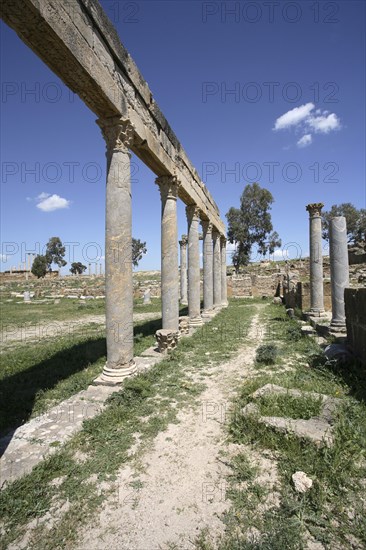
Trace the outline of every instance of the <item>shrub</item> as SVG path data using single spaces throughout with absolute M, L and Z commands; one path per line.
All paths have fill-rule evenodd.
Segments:
M 259 346 L 256 352 L 256 361 L 257 363 L 261 363 L 267 365 L 274 364 L 276 360 L 278 354 L 278 350 L 276 345 L 274 344 L 265 344 L 260 346 Z
M 292 324 L 288 327 L 287 328 L 287 335 L 289 339 L 293 341 L 297 341 L 301 339 L 302 337 L 301 329 L 299 325 L 296 323 L 297 324 Z

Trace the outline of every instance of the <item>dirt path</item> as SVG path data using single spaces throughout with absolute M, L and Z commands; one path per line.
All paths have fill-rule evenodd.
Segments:
M 233 399 L 241 381 L 251 373 L 256 347 L 260 344 L 261 332 L 258 311 L 252 321 L 247 344 L 241 348 L 233 359 L 216 367 L 208 366 L 206 370 L 210 375 L 205 378 L 206 388 L 200 397 L 200 404 L 180 411 L 178 415 L 179 423 L 169 425 L 168 429 L 157 436 L 151 449 L 134 465 L 121 468 L 118 477 L 118 493 L 106 501 L 100 514 L 99 521 L 82 532 L 77 550 L 99 550 L 106 548 L 129 550 L 156 550 L 167 549 L 192 550 L 196 538 L 202 529 L 207 528 L 213 540 L 224 531 L 224 526 L 220 519 L 221 514 L 229 507 L 229 501 L 225 499 L 225 479 L 229 470 L 221 453 L 227 451 L 225 427 L 229 404 Z M 198 380 L 202 370 L 198 373 L 193 370 L 189 373 L 193 381 Z M 129 484 L 133 481 L 139 481 L 135 490 Z M 136 443 L 135 452 L 139 449 Z M 143 472 L 136 476 L 136 472 Z
M 73 318 L 60 321 L 50 321 L 47 323 L 36 323 L 29 325 L 20 326 L 16 327 L 11 325 L 0 333 L 1 343 L 5 346 L 8 344 L 20 341 L 26 343 L 34 342 L 42 339 L 60 335 L 65 336 L 71 336 L 83 326 L 90 324 L 105 325 L 105 314 L 98 315 L 87 315 L 75 319 Z M 161 318 L 160 312 L 150 312 L 148 313 L 136 313 L 132 316 L 135 322 Z

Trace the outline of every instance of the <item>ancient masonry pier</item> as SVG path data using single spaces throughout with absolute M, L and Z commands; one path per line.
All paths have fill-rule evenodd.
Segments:
M 310 315 L 315 316 L 321 316 L 324 312 L 323 278 L 322 238 L 322 231 L 321 210 L 324 205 L 323 203 L 313 203 L 306 206 L 306 210 L 309 212 L 309 216 L 310 266 Z
M 222 277 L 221 254 L 221 240 L 220 235 L 216 230 L 213 233 L 213 301 L 214 309 L 219 309 L 221 306 L 221 291 Z
M 329 225 L 330 270 L 331 274 L 331 288 L 332 310 L 332 318 L 330 328 L 332 332 L 346 332 L 345 302 L 344 299 L 344 289 L 349 286 L 349 273 L 348 256 L 347 233 L 346 218 L 342 216 L 331 218 Z
M 121 383 L 125 377 L 134 373 L 136 369 L 133 353 L 133 305 L 130 158 L 132 152 L 156 175 L 162 202 L 161 235 L 162 301 L 163 336 L 171 346 L 176 343 L 174 333 L 178 332 L 179 284 L 177 225 L 177 199 L 182 200 L 188 207 L 189 235 L 188 244 L 181 242 L 181 302 L 188 302 L 190 321 L 193 326 L 202 323 L 200 308 L 200 288 L 199 221 L 207 228 L 204 246 L 204 309 L 208 311 L 222 307 L 226 302 L 226 281 L 224 282 L 225 235 L 226 231 L 217 206 L 160 109 L 138 68 L 120 40 L 116 31 L 97 0 L 79 0 L 75 2 L 58 2 L 21 0 L 21 9 L 14 9 L 14 0 L 2 0 L 0 5 L 1 17 L 36 54 L 86 105 L 97 117 L 107 148 L 105 260 L 105 271 L 107 360 L 102 373 L 95 383 L 112 385 Z M 187 251 L 188 259 L 189 286 L 187 298 Z M 213 243 L 212 253 L 211 227 Z
M 187 272 L 187 243 L 188 243 L 186 235 L 183 235 L 179 242 L 180 246 L 180 301 L 182 305 L 188 305 L 188 296 L 187 291 L 188 293 Z
M 200 210 L 194 205 L 190 205 L 186 207 L 186 211 L 188 224 L 188 313 L 191 326 L 198 326 L 202 324 L 202 318 L 200 312 L 200 265 L 199 242 L 199 232 Z

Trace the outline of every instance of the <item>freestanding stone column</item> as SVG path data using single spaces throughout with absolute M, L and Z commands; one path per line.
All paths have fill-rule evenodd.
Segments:
M 221 250 L 220 235 L 216 230 L 213 233 L 213 301 L 214 309 L 219 309 L 221 306 L 221 270 L 222 272 L 221 263 Z
M 226 245 L 227 241 L 225 237 L 221 235 L 221 303 L 225 308 L 228 304 L 227 297 L 227 276 L 226 253 Z
M 187 286 L 187 247 L 188 241 L 186 235 L 183 235 L 181 241 L 179 241 L 180 247 L 180 300 L 183 305 L 188 304 Z
M 202 221 L 203 235 L 203 294 L 204 308 L 202 316 L 209 317 L 213 314 L 213 251 L 212 228 L 212 223 L 208 221 Z
M 106 224 L 105 245 L 105 275 L 107 362 L 100 377 L 95 382 L 103 384 L 118 384 L 127 376 L 133 373 L 136 368 L 133 359 L 133 294 L 132 271 L 132 227 L 130 169 L 130 154 L 129 149 L 133 139 L 133 127 L 129 123 L 122 120 L 118 116 L 96 121 L 101 129 L 107 146 Z
M 178 332 L 179 326 L 179 281 L 178 258 L 177 208 L 177 200 L 179 184 L 175 176 L 164 176 L 157 177 L 156 182 L 160 189 L 162 205 L 161 224 L 161 288 L 162 310 L 162 328 Z
M 310 230 L 309 234 L 310 240 L 310 314 L 314 316 L 320 316 L 324 311 L 323 282 L 322 242 L 322 233 L 321 210 L 324 205 L 321 203 L 314 203 L 306 206 L 306 210 L 309 212 L 310 220 Z
M 349 285 L 349 271 L 348 256 L 347 233 L 346 218 L 342 216 L 331 218 L 329 225 L 330 268 L 331 276 L 332 318 L 330 328 L 336 332 L 345 332 L 346 328 L 344 293 L 344 289 Z
M 186 207 L 186 211 L 188 223 L 188 313 L 191 326 L 198 326 L 203 323 L 200 312 L 200 266 L 199 243 L 199 208 L 193 204 Z

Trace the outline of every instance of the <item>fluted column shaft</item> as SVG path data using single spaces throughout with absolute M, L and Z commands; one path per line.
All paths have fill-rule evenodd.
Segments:
M 123 121 L 118 116 L 105 119 L 99 119 L 97 122 L 101 129 L 107 146 L 106 222 L 105 245 L 105 276 L 107 360 L 102 376 L 96 381 L 113 384 L 121 382 L 124 377 L 134 372 L 135 366 L 133 359 L 133 293 L 132 270 L 132 214 L 131 209 L 130 154 L 129 149 L 133 139 L 133 129 L 131 125 Z
M 188 304 L 188 296 L 187 291 L 188 293 L 187 272 L 187 238 L 185 235 L 180 242 L 179 240 L 180 246 L 180 300 L 183 305 Z
M 309 230 L 310 250 L 310 313 L 314 315 L 319 315 L 324 312 L 323 279 L 322 237 L 322 231 L 321 210 L 324 205 L 321 203 L 317 203 L 313 204 L 309 204 L 306 208 L 309 212 L 309 216 L 310 226 Z
M 204 312 L 208 314 L 213 311 L 213 251 L 212 228 L 212 224 L 207 221 L 202 221 L 203 235 L 203 290 Z
M 214 230 L 213 235 L 213 304 L 216 309 L 221 307 L 221 251 L 220 234 Z
M 334 330 L 344 331 L 346 326 L 345 309 L 344 294 L 344 290 L 349 284 L 349 271 L 348 254 L 347 233 L 346 218 L 342 216 L 331 218 L 329 225 L 330 268 L 331 276 L 332 319 L 331 326 Z
M 177 206 L 177 200 L 179 184 L 175 176 L 161 176 L 155 180 L 160 189 L 162 205 L 161 224 L 161 288 L 162 310 L 162 328 L 177 331 L 179 327 L 179 281 L 178 258 Z
M 203 324 L 200 312 L 200 266 L 199 243 L 199 208 L 194 205 L 189 205 L 186 209 L 188 225 L 188 312 L 191 326 Z
M 226 253 L 226 245 L 227 241 L 225 237 L 221 237 L 221 302 L 223 306 L 227 306 L 228 305 L 227 296 L 227 276 Z

